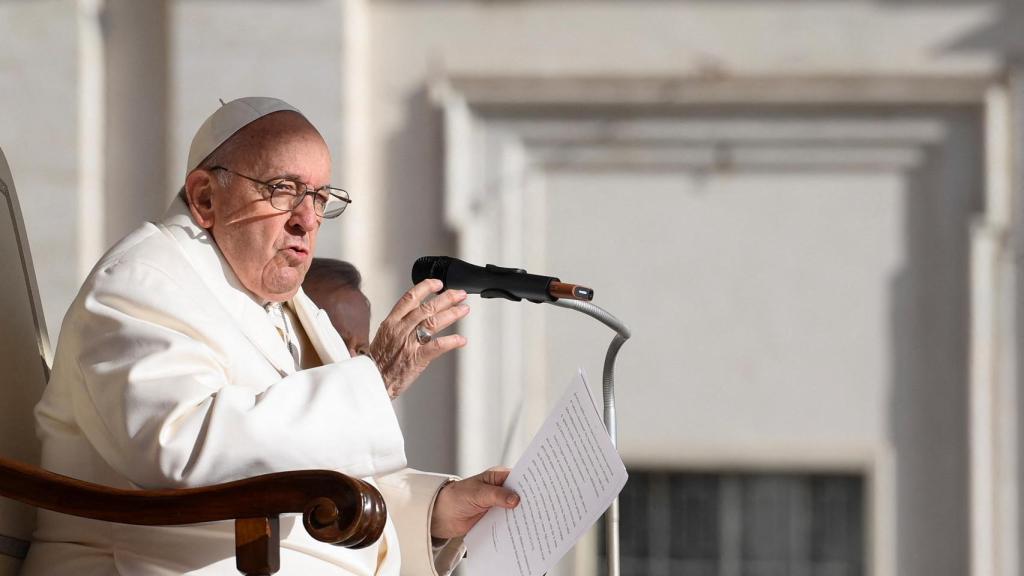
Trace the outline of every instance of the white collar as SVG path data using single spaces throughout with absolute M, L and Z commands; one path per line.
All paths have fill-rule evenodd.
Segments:
M 268 317 L 265 309 L 258 299 L 242 285 L 211 235 L 193 220 L 190 208 L 177 196 L 169 207 L 158 227 L 175 241 L 199 276 L 225 309 L 230 317 L 235 320 L 243 333 L 270 361 L 278 371 L 285 375 L 295 372 L 294 361 Z

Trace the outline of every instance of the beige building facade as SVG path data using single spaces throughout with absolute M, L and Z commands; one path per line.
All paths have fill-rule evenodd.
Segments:
M 757 500 L 757 478 L 852 478 L 858 487 L 858 566 L 782 573 L 1011 576 L 1021 571 L 1020 375 L 1022 301 L 1021 168 L 1024 157 L 1024 74 L 1019 60 L 1024 14 L 1011 3 L 962 0 L 711 1 L 91 0 L 0 1 L 0 140 L 17 180 L 52 341 L 80 282 L 104 249 L 142 220 L 157 218 L 181 184 L 190 135 L 219 101 L 247 95 L 279 96 L 305 111 L 326 137 L 334 156 L 334 180 L 352 193 L 353 207 L 321 232 L 319 255 L 348 258 L 362 270 L 377 322 L 409 284 L 409 268 L 419 255 L 449 254 L 473 262 L 522 267 L 595 287 L 598 303 L 622 319 L 635 333 L 620 353 L 617 373 L 620 453 L 637 479 L 652 478 L 647 506 L 687 473 L 713 479 L 718 498 L 712 525 L 723 534 L 752 529 L 731 511 Z M 476 300 L 461 328 L 471 345 L 437 364 L 397 405 L 413 466 L 468 474 L 498 463 L 512 464 L 578 366 L 585 368 L 599 397 L 603 354 L 611 333 L 591 320 L 554 307 Z M 774 574 L 747 538 L 723 538 L 710 549 L 714 574 Z M 646 517 L 650 554 L 666 556 L 638 573 L 677 574 L 676 542 L 659 530 L 677 519 Z M 601 545 L 592 535 L 557 567 L 560 575 L 598 572 Z

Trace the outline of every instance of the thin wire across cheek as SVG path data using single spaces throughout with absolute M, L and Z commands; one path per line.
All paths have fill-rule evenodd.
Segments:
M 275 216 L 273 215 L 260 214 L 258 215 L 251 215 L 239 214 L 235 218 L 225 222 L 225 226 L 242 226 L 254 224 Z
M 233 211 L 225 215 L 225 225 L 242 225 L 257 222 L 268 219 L 283 218 L 286 222 L 290 213 L 280 211 L 273 209 L 263 208 L 267 206 L 261 199 L 243 204 Z

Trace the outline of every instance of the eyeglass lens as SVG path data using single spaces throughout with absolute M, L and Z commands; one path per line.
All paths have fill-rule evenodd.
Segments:
M 313 199 L 314 209 L 317 214 L 328 219 L 341 214 L 347 206 L 348 202 L 337 197 L 326 189 L 315 191 L 302 184 L 289 180 L 277 180 L 267 183 L 271 193 L 270 202 L 277 210 L 290 211 L 297 207 L 304 199 L 306 195 L 311 195 Z M 340 191 L 345 194 L 346 199 L 348 194 Z

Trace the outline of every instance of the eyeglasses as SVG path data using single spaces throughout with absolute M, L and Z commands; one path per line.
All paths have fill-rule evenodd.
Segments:
M 292 211 L 301 204 L 307 195 L 312 196 L 315 214 L 328 219 L 341 215 L 352 201 L 348 192 L 342 189 L 329 186 L 324 186 L 315 189 L 300 181 L 286 178 L 278 178 L 267 181 L 262 181 L 218 165 L 210 167 L 209 170 L 221 170 L 263 186 L 268 190 L 269 194 L 268 200 L 275 209 L 286 212 Z

